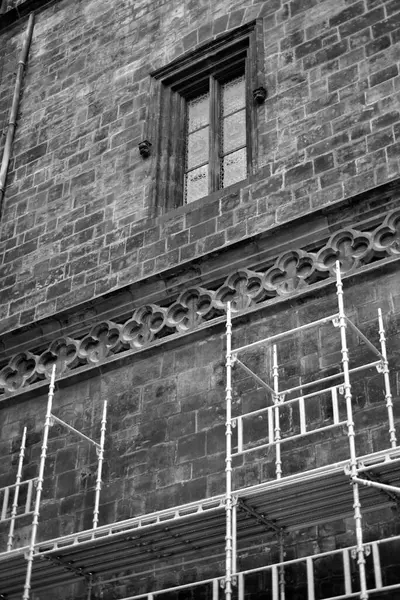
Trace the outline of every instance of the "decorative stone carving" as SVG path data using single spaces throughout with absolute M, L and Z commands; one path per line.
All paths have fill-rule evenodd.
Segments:
M 262 86 L 259 87 L 253 90 L 253 97 L 254 101 L 258 104 L 260 104 L 264 103 L 267 97 L 267 93 L 266 89 Z
M 0 372 L 0 387 L 10 392 L 13 392 L 21 388 L 34 382 L 37 377 L 36 372 L 36 365 L 37 357 L 29 352 L 22 352 L 12 358 L 8 364 Z
M 110 321 L 105 321 L 91 328 L 90 334 L 81 341 L 79 349 L 79 356 L 86 360 L 92 364 L 97 364 L 102 361 L 111 354 L 119 351 L 124 345 L 121 339 L 122 326 L 116 324 Z M 126 343 L 125 348 L 129 347 Z
M 152 341 L 159 332 L 164 328 L 166 319 L 166 310 L 155 305 L 146 305 L 136 310 L 130 320 L 124 325 L 122 332 L 122 337 L 123 341 L 128 343 L 131 348 L 141 348 Z
M 148 140 L 144 140 L 139 143 L 138 148 L 139 146 L 139 152 L 143 159 L 144 158 L 148 158 L 150 154 L 150 150 L 152 145 L 150 141 Z
M 372 231 L 360 231 L 354 228 L 347 228 L 336 232 L 317 252 L 300 249 L 291 250 L 277 256 L 272 266 L 258 272 L 248 269 L 235 270 L 217 290 L 194 286 L 182 292 L 168 308 L 152 304 L 137 308 L 130 319 L 122 325 L 107 320 L 95 325 L 81 341 L 64 336 L 54 340 L 40 356 L 28 351 L 16 355 L 0 370 L 0 387 L 7 393 L 15 393 L 39 379 L 50 376 L 53 364 L 57 365 L 57 377 L 83 365 L 95 365 L 107 361 L 110 356 L 129 348 L 137 350 L 149 345 L 158 338 L 195 329 L 205 322 L 225 313 L 227 302 L 231 302 L 234 313 L 243 311 L 265 300 L 288 296 L 315 283 L 335 274 L 335 262 L 339 259 L 343 273 L 354 272 L 357 268 L 370 263 L 400 255 L 400 209 L 395 209 Z
M 79 342 L 69 337 L 62 337 L 53 341 L 45 352 L 38 358 L 37 369 L 38 373 L 45 375 L 48 378 L 50 378 L 54 363 L 55 364 L 58 377 L 63 374 L 68 370 L 78 366 L 80 362 L 78 355 Z
M 373 257 L 374 253 L 371 236 L 367 233 L 361 233 L 352 229 L 340 231 L 331 237 L 326 247 L 319 252 L 316 259 L 317 263 L 317 268 L 323 271 L 329 271 L 330 275 L 335 275 L 336 261 L 339 260 L 341 267 L 341 272 L 346 273 L 355 268 L 359 267 L 362 261 L 368 262 Z
M 268 290 L 276 293 L 281 296 L 289 295 L 295 291 L 304 287 L 312 283 L 315 272 L 315 257 L 303 251 L 289 251 L 281 256 L 276 262 L 273 268 L 269 269 L 265 276 L 265 284 Z
M 235 312 L 249 308 L 251 305 L 261 301 L 267 297 L 268 293 L 264 286 L 264 274 L 255 272 L 246 269 L 242 269 L 229 276 L 223 285 L 216 293 L 216 303 L 218 307 L 225 309 L 228 302 L 231 302 L 231 309 Z
M 205 321 L 211 318 L 215 313 L 215 309 L 213 304 L 214 298 L 214 293 L 199 287 L 197 288 L 191 288 L 182 293 L 174 304 L 169 307 L 167 314 L 167 322 L 170 327 L 175 327 L 177 331 L 182 332 L 195 328 Z
M 400 211 L 393 211 L 385 220 L 382 226 L 375 231 L 373 238 L 374 247 L 379 251 L 393 255 L 400 255 Z

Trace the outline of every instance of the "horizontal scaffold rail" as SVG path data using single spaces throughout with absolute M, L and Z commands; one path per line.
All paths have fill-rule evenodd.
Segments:
M 400 463 L 400 446 L 376 452 L 372 454 L 357 458 L 357 472 L 359 473 L 381 467 L 387 465 L 392 465 L 396 463 Z
M 331 323 L 336 327 L 339 321 L 340 314 L 335 312 L 335 314 L 325 317 L 273 335 L 240 347 L 232 349 L 232 355 L 236 355 L 244 351 L 266 344 L 273 344 L 287 337 L 307 330 L 320 325 Z M 343 317 L 346 323 L 353 331 L 368 347 L 375 355 L 379 357 L 380 361 L 384 360 L 384 357 L 381 351 L 375 347 L 372 343 L 360 330 L 352 321 L 348 316 L 344 314 Z
M 297 487 L 299 482 L 308 483 L 319 478 L 341 473 L 347 476 L 346 471 L 350 461 L 348 459 L 325 465 L 305 472 L 297 473 L 285 476 L 278 480 L 269 480 L 262 483 L 247 487 L 243 487 L 235 490 L 235 494 L 241 497 L 247 497 L 263 493 L 268 490 L 276 490 L 276 488 L 280 488 L 293 486 Z M 400 465 L 400 446 L 362 456 L 357 460 L 360 465 L 359 472 L 385 467 L 389 468 L 394 465 Z
M 2 509 L 0 515 L 0 522 L 5 522 L 22 517 L 23 517 L 32 513 L 32 500 L 33 488 L 37 481 L 37 477 L 32 479 L 24 480 L 17 483 L 11 484 L 0 489 L 0 495 L 3 495 Z M 14 512 L 9 505 L 11 498 L 10 491 L 12 490 L 16 491 L 25 486 L 27 487 L 26 498 L 23 504 L 23 512 L 18 513 L 16 505 Z M 7 515 L 11 509 L 11 515 Z
M 212 498 L 186 504 L 141 516 L 92 529 L 49 540 L 45 542 L 37 543 L 35 547 L 35 554 L 41 554 L 74 545 L 82 544 L 106 537 L 116 536 L 120 534 L 161 524 L 166 524 L 181 519 L 201 514 L 203 512 L 223 509 L 224 505 L 224 496 L 220 495 Z M 26 549 L 24 547 L 13 551 L 13 553 L 22 552 Z M 7 554 L 1 554 L 0 561 L 7 558 Z
M 263 584 L 271 593 L 271 600 L 279 600 L 280 596 L 279 585 L 279 574 L 286 569 L 301 566 L 306 575 L 304 600 L 313 600 L 317 597 L 321 600 L 342 600 L 350 598 L 356 598 L 360 597 L 360 591 L 355 591 L 352 576 L 351 562 L 358 547 L 353 546 L 272 564 L 234 573 L 238 588 L 238 600 L 244 600 L 246 589 L 246 577 L 263 572 L 267 577 Z M 398 583 L 385 583 L 385 568 L 392 566 L 386 565 L 381 555 L 381 547 L 391 544 L 395 545 L 400 543 L 400 536 L 364 543 L 365 551 L 372 556 L 373 572 L 373 585 L 367 589 L 368 593 L 372 594 L 400 589 L 400 573 Z M 316 571 L 316 563 L 329 564 L 329 558 L 341 559 L 341 570 L 335 560 L 335 570 L 336 576 L 341 571 L 343 593 L 327 596 L 318 594 L 316 589 L 318 578 Z M 224 576 L 213 579 L 208 579 L 157 590 L 150 593 L 130 596 L 122 598 L 121 600 L 153 600 L 157 597 L 176 592 L 192 590 L 201 586 L 211 586 L 212 592 L 212 600 L 219 600 L 219 590 L 225 585 Z M 386 551 L 385 557 L 396 554 Z
M 234 355 L 233 356 L 233 365 L 237 365 L 254 379 L 260 386 L 265 388 L 271 395 L 271 396 L 278 395 L 280 400 L 284 400 L 286 396 L 292 393 L 310 388 L 320 384 L 324 384 L 339 378 L 343 379 L 344 375 L 341 371 L 319 379 L 299 384 L 298 386 L 281 390 L 279 390 L 277 394 L 271 386 Z M 371 362 L 348 369 L 350 375 L 364 371 L 373 368 L 378 368 L 382 367 L 382 360 L 379 360 Z M 336 385 L 339 387 L 340 383 Z
M 381 490 L 393 493 L 400 494 L 400 487 L 395 486 L 382 483 L 367 479 L 364 479 L 354 476 L 351 478 L 353 482 L 359 483 L 368 487 L 374 487 Z
M 330 430 L 337 427 L 346 426 L 348 421 L 339 419 L 339 414 L 338 397 L 337 392 L 340 388 L 342 384 L 300 396 L 275 405 L 266 407 L 232 418 L 232 424 L 237 426 L 237 452 L 233 452 L 232 456 L 243 454 L 296 440 L 302 437 Z M 330 393 L 332 410 L 332 423 L 309 430 L 307 430 L 306 407 L 307 401 L 328 392 Z M 253 445 L 248 448 L 244 448 L 243 437 L 243 422 L 248 419 L 265 415 L 267 418 L 267 426 L 268 442 L 263 444 Z M 299 414 L 298 433 L 294 433 L 286 436 L 281 436 L 279 441 L 274 440 L 274 430 L 276 418 L 276 413 L 286 409 L 289 406 L 297 406 Z
M 291 335 L 301 332 L 319 325 L 331 322 L 332 324 L 339 316 L 339 312 L 334 314 L 297 327 L 268 337 L 237 348 L 232 349 L 231 352 L 234 355 L 238 354 L 246 350 L 252 349 L 261 345 L 269 343 L 275 343 L 280 340 Z
M 289 394 L 295 392 L 312 387 L 316 385 L 331 381 L 340 377 L 344 378 L 343 377 L 343 372 L 339 372 L 314 381 L 301 384 L 297 386 L 279 391 L 279 396 L 284 396 Z M 349 369 L 349 374 L 353 374 L 359 372 L 372 368 L 377 367 L 381 365 L 381 361 L 375 361 L 354 367 Z

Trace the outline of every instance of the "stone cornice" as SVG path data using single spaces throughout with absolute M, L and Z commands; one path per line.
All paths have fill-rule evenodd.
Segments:
M 356 223 L 360 225 L 365 220 L 372 225 L 381 221 L 384 212 L 398 206 L 398 186 L 392 183 L 380 187 L 370 192 L 315 211 L 297 218 L 288 223 L 277 225 L 255 235 L 151 275 L 64 310 L 4 333 L 0 337 L 0 368 L 11 355 L 30 348 L 40 352 L 57 336 L 82 337 L 96 323 L 102 320 L 126 321 L 134 309 L 148 303 L 171 304 L 183 290 L 192 285 L 215 286 L 226 278 L 232 270 L 232 266 L 257 270 L 271 264 L 278 254 L 286 250 L 296 248 L 312 248 L 313 244 L 321 247 L 333 232 L 349 224 Z
M 233 269 L 233 265 L 237 268 L 263 269 L 271 265 L 278 254 L 293 248 L 310 248 L 314 245 L 321 247 L 333 232 L 349 223 L 367 221 L 372 225 L 381 221 L 383 212 L 398 205 L 397 200 L 396 187 L 390 184 L 376 189 L 371 193 L 337 203 L 283 224 L 272 227 L 253 236 L 190 260 L 97 297 L 85 302 L 5 333 L 0 336 L 0 368 L 11 355 L 30 349 L 40 353 L 56 336 L 83 337 L 92 326 L 103 320 L 111 320 L 121 322 L 128 320 L 134 309 L 146 304 L 170 305 L 188 286 L 215 287 L 225 279 Z
M 93 325 L 83 337 L 56 336 L 44 351 L 26 350 L 13 356 L 0 372 L 1 397 L 8 398 L 46 385 L 53 365 L 57 365 L 57 378 L 64 380 L 80 376 L 92 370 L 105 369 L 117 360 L 124 360 L 134 354 L 152 349 L 169 342 L 220 324 L 224 319 L 227 302 L 231 302 L 234 313 L 241 316 L 304 294 L 312 293 L 334 282 L 335 261 L 340 260 L 343 273 L 346 277 L 397 262 L 400 258 L 400 209 L 395 209 L 380 217 L 376 215 L 355 226 L 341 228 L 332 235 L 323 244 L 293 248 L 280 253 L 256 270 L 243 267 L 237 268 L 222 282 L 211 283 L 206 287 L 199 285 L 189 285 L 168 303 L 144 304 L 134 310 L 128 319 L 120 321 L 104 320 Z

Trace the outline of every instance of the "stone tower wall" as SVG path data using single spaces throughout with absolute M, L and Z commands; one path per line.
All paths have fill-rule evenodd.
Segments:
M 29 427 L 23 478 L 37 475 L 49 372 L 55 361 L 58 371 L 54 413 L 88 435 L 98 438 L 103 400 L 109 401 L 104 477 L 99 518 L 103 524 L 223 493 L 225 460 L 225 306 L 232 299 L 235 308 L 234 339 L 237 346 L 336 312 L 334 261 L 339 258 L 343 266 L 346 310 L 360 329 L 378 345 L 377 308 L 382 308 L 387 334 L 396 425 L 398 421 L 400 328 L 399 222 L 400 42 L 400 5 L 398 0 L 277 0 L 149 1 L 61 0 L 48 3 L 36 1 L 37 15 L 27 67 L 0 226 L 0 331 L 0 486 L 13 483 L 23 426 Z M 260 79 L 269 96 L 257 109 L 256 153 L 251 177 L 194 203 L 167 210 L 162 201 L 163 161 L 156 148 L 162 132 L 150 73 L 234 29 L 257 19 L 264 33 L 257 43 L 263 60 Z M 91 527 L 96 465 L 95 452 L 57 426 L 51 429 L 39 533 L 40 541 Z M 288 386 L 340 371 L 338 331 L 325 325 L 286 341 L 279 350 L 281 383 Z M 386 411 L 380 376 L 373 370 L 353 382 L 357 453 L 368 454 L 388 446 Z M 223 573 L 223 557 L 195 562 L 194 551 L 184 560 L 155 574 L 151 556 L 143 576 L 105 585 L 101 597 L 106 600 Z M 6 126 L 29 1 L 7 11 L 0 34 L 4 53 L 0 59 L 0 122 Z M 296 473 L 347 457 L 347 436 L 340 430 L 284 447 L 283 473 Z M 354 522 L 349 518 L 289 533 L 286 557 L 303 556 L 354 543 Z M 233 462 L 235 487 L 251 486 L 273 477 L 273 451 L 252 453 Z M 251 379 L 234 370 L 234 410 L 237 414 L 264 406 L 265 394 Z M 365 515 L 366 540 L 397 534 L 400 526 L 391 508 Z M 278 558 L 276 543 L 267 534 L 241 557 L 240 569 Z M 270 377 L 272 349 L 262 347 L 247 355 L 248 364 L 261 376 Z M 351 335 L 351 358 L 355 364 L 371 359 L 363 344 Z M 317 428 L 332 416 L 322 401 L 308 417 Z M 57 590 L 59 599 L 85 598 L 83 583 Z M 255 419 L 247 433 L 253 442 L 265 440 L 265 422 Z M 288 434 L 296 432 L 297 414 L 289 410 L 282 426 Z M 16 529 L 16 546 L 27 544 L 29 520 Z M 137 146 L 144 138 L 153 142 L 149 158 L 142 159 Z M 303 598 L 302 579 L 289 590 L 293 598 Z M 54 589 L 35 595 L 35 600 L 54 599 Z M 6 542 L 6 530 L 0 530 L 0 546 Z M 321 565 L 321 582 L 330 573 Z

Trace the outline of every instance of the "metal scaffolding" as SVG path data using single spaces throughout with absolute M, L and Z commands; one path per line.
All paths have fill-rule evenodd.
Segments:
M 0 494 L 3 493 L 3 501 L 0 522 L 10 521 L 7 546 L 7 553 L 12 553 L 16 519 L 32 514 L 33 516 L 30 537 L 30 542 L 28 548 L 24 548 L 24 557 L 26 561 L 26 569 L 22 600 L 29 600 L 30 596 L 33 565 L 36 554 L 35 549 L 36 545 L 44 478 L 44 473 L 47 455 L 49 431 L 51 426 L 57 424 L 95 446 L 98 459 L 98 463 L 92 526 L 94 531 L 98 525 L 100 496 L 102 480 L 102 469 L 104 457 L 104 450 L 107 412 L 107 401 L 104 402 L 101 426 L 100 443 L 96 442 L 56 416 L 52 413 L 56 376 L 56 365 L 53 365 L 50 381 L 47 405 L 42 442 L 38 474 L 36 478 L 22 481 L 22 471 L 25 454 L 27 429 L 24 427 L 21 443 L 16 481 L 13 485 L 0 489 Z M 22 486 L 27 486 L 27 496 L 23 512 L 18 513 L 18 505 L 19 491 Z M 10 516 L 8 517 L 10 490 L 14 488 L 14 493 Z M 33 486 L 37 486 L 33 511 L 31 507 Z M 0 588 L 0 598 L 9 598 L 4 595 Z
M 350 375 L 375 367 L 383 376 L 389 428 L 389 445 L 392 450 L 397 446 L 387 357 L 385 333 L 381 309 L 378 313 L 380 350 L 376 348 L 345 314 L 340 263 L 336 262 L 336 288 L 338 313 L 232 350 L 232 310 L 228 304 L 226 333 L 227 343 L 226 366 L 227 370 L 226 451 L 227 505 L 226 509 L 227 537 L 226 599 L 231 600 L 231 587 L 227 585 L 235 574 L 236 559 L 230 551 L 231 541 L 235 548 L 235 509 L 231 509 L 232 499 L 232 475 L 231 462 L 233 457 L 271 447 L 275 447 L 275 470 L 276 480 L 282 480 L 281 448 L 284 443 L 340 427 L 346 426 L 349 448 L 349 460 L 343 472 L 350 478 L 352 488 L 356 541 L 355 551 L 359 572 L 360 591 L 355 594 L 350 591 L 348 571 L 346 566 L 346 595 L 337 597 L 358 597 L 362 600 L 368 600 L 371 590 L 367 590 L 366 561 L 367 548 L 363 541 L 363 533 L 359 485 L 371 487 L 392 494 L 400 494 L 400 487 L 386 484 L 381 481 L 360 477 L 361 473 L 369 473 L 370 469 L 357 460 Z M 340 333 L 342 372 L 290 388 L 281 390 L 279 384 L 278 343 L 284 339 L 311 328 L 330 322 Z M 270 394 L 272 401 L 270 406 L 232 418 L 232 370 L 235 365 L 241 368 Z M 261 345 L 272 345 L 272 386 L 263 380 L 239 359 L 237 355 Z M 326 392 L 330 395 L 333 416 L 331 424 L 307 431 L 306 412 L 306 401 Z M 244 449 L 243 441 L 243 421 L 257 415 L 267 415 L 268 442 Z M 376 355 L 377 360 L 350 369 L 347 336 L 348 327 Z M 300 433 L 281 438 L 280 409 L 289 405 L 298 405 Z M 280 535 L 280 564 L 272 570 L 273 600 L 285 600 L 284 563 L 282 559 L 282 529 Z M 312 556 L 307 563 L 308 600 L 314 600 Z M 374 553 L 374 569 L 379 589 L 383 589 L 378 564 L 378 552 Z M 346 419 L 340 419 L 338 392 L 344 396 L 346 411 Z M 232 430 L 237 427 L 237 451 L 232 454 Z M 304 389 L 317 387 L 317 391 L 304 394 Z M 288 396 L 296 392 L 300 393 L 297 397 L 286 400 Z M 320 388 L 336 379 L 340 380 L 333 385 Z M 400 584 L 390 589 L 400 588 Z
M 0 556 L 0 585 L 4 584 L 8 600 L 20 599 L 21 577 L 26 573 L 23 600 L 28 600 L 30 588 L 45 589 L 82 579 L 87 580 L 87 599 L 95 588 L 113 581 L 113 574 L 126 569 L 137 574 L 144 573 L 159 561 L 193 557 L 193 563 L 215 556 L 224 563 L 224 574 L 218 577 L 126 597 L 120 600 L 149 600 L 166 593 L 205 587 L 213 600 L 218 600 L 223 587 L 225 600 L 244 600 L 249 579 L 260 572 L 272 600 L 288 600 L 288 572 L 295 568 L 304 574 L 304 597 L 308 600 L 341 600 L 347 598 L 366 600 L 378 593 L 400 589 L 400 582 L 386 580 L 385 561 L 400 540 L 398 536 L 365 543 L 361 513 L 399 505 L 400 483 L 400 448 L 397 443 L 383 319 L 380 309 L 378 315 L 379 348 L 375 347 L 345 313 L 340 266 L 336 264 L 337 313 L 237 348 L 232 345 L 232 309 L 228 303 L 226 329 L 226 441 L 225 494 L 99 527 L 99 503 L 106 423 L 106 403 L 103 410 L 100 443 L 95 442 L 51 413 L 55 376 L 55 368 L 51 379 L 38 478 L 21 482 L 26 432 L 22 439 L 16 483 L 9 487 L 1 515 L 11 523 L 6 552 Z M 92 529 L 37 543 L 36 536 L 49 426 L 55 422 L 94 445 L 98 453 L 98 469 Z M 337 330 L 342 364 L 340 372 L 289 387 L 283 387 L 278 348 L 284 340 L 323 325 L 332 326 Z M 357 453 L 351 380 L 356 375 L 375 368 L 381 375 L 388 423 L 387 448 L 364 456 Z M 285 534 L 351 515 L 355 518 L 354 545 L 289 560 L 285 558 Z M 293 473 L 286 472 L 284 449 L 301 441 L 343 430 L 347 433 L 347 459 Z M 273 451 L 273 477 L 259 484 L 235 489 L 233 464 L 236 458 L 261 452 Z M 265 391 L 265 406 L 237 415 L 233 404 L 235 369 L 243 372 Z M 260 537 L 275 541 L 278 561 L 248 570 L 238 569 L 239 561 Z M 327 560 L 335 560 L 341 581 L 341 592 L 321 596 L 317 589 L 318 565 Z M 271 360 L 270 378 L 263 378 L 246 364 L 246 353 L 262 346 L 269 349 Z M 12 549 L 15 519 L 33 513 L 33 526 L 29 548 Z M 349 329 L 374 356 L 374 360 L 350 367 L 348 334 Z M 309 408 L 322 398 L 329 409 L 329 417 L 315 426 L 307 416 Z M 255 417 L 265 424 L 264 436 L 255 441 L 246 437 L 247 425 Z M 285 412 L 289 409 L 298 414 L 298 426 L 287 431 L 284 426 Z M 31 490 L 22 513 L 18 514 L 18 491 L 23 484 Z M 35 507 L 32 512 L 31 501 L 33 485 L 37 485 Z M 12 488 L 14 497 L 10 515 L 7 506 Z M 358 582 L 353 578 L 356 565 Z

